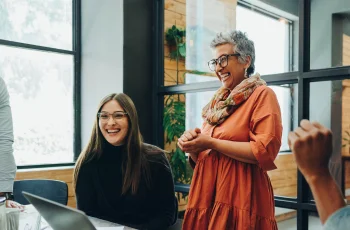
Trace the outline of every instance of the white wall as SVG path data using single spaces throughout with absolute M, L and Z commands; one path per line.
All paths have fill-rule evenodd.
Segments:
M 118 92 L 123 92 L 123 0 L 83 0 L 81 4 L 82 24 L 82 61 L 81 84 L 81 118 L 82 148 L 85 147 L 90 136 L 97 107 L 101 99 L 109 93 Z

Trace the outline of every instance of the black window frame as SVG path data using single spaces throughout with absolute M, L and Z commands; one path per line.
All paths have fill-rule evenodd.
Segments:
M 310 115 L 310 83 L 315 82 L 335 80 L 342 80 L 350 78 L 350 66 L 335 67 L 313 70 L 310 69 L 310 36 L 311 0 L 299 0 L 299 21 L 298 54 L 298 70 L 285 73 L 265 75 L 261 77 L 270 85 L 277 85 L 298 83 L 298 123 L 303 119 L 309 119 Z M 181 93 L 189 93 L 214 90 L 221 86 L 221 82 L 203 82 L 180 85 L 168 86 L 163 86 L 164 76 L 164 4 L 164 0 L 154 0 L 154 6 L 155 14 L 154 19 L 153 46 L 154 50 L 153 71 L 153 86 L 152 94 L 153 104 L 152 108 L 153 120 L 153 124 L 161 124 L 163 117 L 163 96 Z M 304 177 L 298 169 L 297 176 L 297 198 L 277 196 L 274 197 L 276 207 L 292 209 L 297 210 L 297 229 L 300 230 L 308 229 L 309 219 L 309 214 L 317 213 L 315 202 L 310 199 L 311 190 Z M 162 125 L 156 125 L 153 134 L 153 139 L 158 146 L 164 147 L 164 135 Z
M 21 165 L 16 167 L 19 169 L 50 168 L 54 167 L 73 166 L 80 153 L 81 149 L 81 0 L 72 0 L 72 50 L 59 49 L 46 46 L 35 45 L 27 43 L 21 42 L 17 42 L 8 40 L 0 39 L 0 45 L 2 45 L 17 48 L 21 48 L 33 50 L 38 51 L 43 51 L 50 52 L 58 54 L 69 54 L 73 56 L 74 60 L 74 82 L 73 91 L 74 113 L 74 134 L 73 147 L 74 151 L 72 157 L 72 162 L 70 163 L 49 164 L 27 165 Z

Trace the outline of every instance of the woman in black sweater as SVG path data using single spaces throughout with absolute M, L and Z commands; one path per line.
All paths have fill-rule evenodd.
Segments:
M 112 94 L 105 97 L 100 103 L 90 140 L 87 146 L 82 152 L 77 160 L 74 172 L 74 183 L 78 208 L 91 216 L 139 229 L 164 229 L 176 222 L 177 214 L 177 202 L 174 191 L 174 185 L 170 167 L 163 150 L 151 145 L 143 143 L 139 129 L 137 111 L 132 101 L 126 94 Z

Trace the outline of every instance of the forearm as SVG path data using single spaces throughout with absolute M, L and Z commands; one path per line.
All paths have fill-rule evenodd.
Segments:
M 98 217 L 95 213 L 97 209 L 97 195 L 94 187 L 93 184 L 92 176 L 90 174 L 90 169 L 87 169 L 83 166 L 80 170 L 76 184 L 75 191 L 75 195 L 77 207 L 77 209 L 84 211 L 86 214 L 91 216 Z
M 11 108 L 9 102 L 9 95 L 5 84 L 2 78 L 0 76 L 0 192 L 13 192 L 13 185 L 16 173 L 16 165 L 15 160 L 13 154 L 13 148 L 12 146 L 14 141 L 13 132 L 13 126 Z
M 0 142 L 0 188 L 0 192 L 12 192 L 13 190 L 13 185 L 16 173 L 16 166 L 14 157 L 12 153 L 12 146 L 8 146 L 8 148 L 6 148 L 6 146 L 7 142 L 5 145 L 1 145 L 3 143 L 4 143 L 1 139 Z
M 143 226 L 144 229 L 150 229 L 148 230 L 155 229 L 166 229 L 173 224 L 176 220 L 176 211 L 177 213 L 176 204 L 177 200 L 175 197 L 174 192 L 171 192 L 172 195 L 163 200 L 161 196 L 157 196 L 161 198 L 160 203 L 159 210 L 155 211 L 154 209 L 153 212 L 155 215 L 148 220 L 148 223 Z M 169 194 L 169 192 L 168 191 L 164 191 L 164 192 Z
M 309 184 L 316 203 L 317 208 L 320 218 L 322 224 L 324 224 L 328 218 L 332 214 L 339 209 L 345 206 L 345 202 L 343 198 L 342 194 L 339 188 L 332 177 L 328 171 L 322 175 L 318 175 L 314 177 L 306 178 Z
M 175 196 L 174 185 L 173 179 L 171 171 L 167 168 L 171 166 L 167 163 L 159 169 L 161 170 L 156 170 L 157 174 L 157 177 L 153 177 L 156 181 L 155 186 L 153 190 L 157 199 L 157 201 L 154 205 L 148 212 L 153 213 L 147 222 L 143 227 L 146 229 L 165 229 L 173 224 L 175 220 L 177 210 L 176 206 L 177 200 Z
M 160 216 L 155 218 L 154 218 L 150 220 L 147 224 L 140 226 L 140 229 L 155 230 L 159 230 L 168 228 L 173 223 L 165 216 Z
M 238 142 L 226 140 L 222 140 L 214 138 L 212 138 L 210 145 L 210 149 L 216 150 L 217 151 L 227 156 L 242 162 L 247 163 L 254 164 L 258 164 L 258 162 L 252 151 L 251 147 L 250 142 Z
M 191 158 L 194 162 L 195 163 L 196 163 L 198 158 L 198 154 L 194 153 L 189 153 L 189 154 Z
M 14 143 L 13 131 L 12 116 L 11 109 L 8 103 L 7 99 L 5 103 L 0 103 L 0 192 L 12 192 L 13 188 L 13 184 L 16 172 L 16 165 L 15 160 L 13 154 L 13 141 Z

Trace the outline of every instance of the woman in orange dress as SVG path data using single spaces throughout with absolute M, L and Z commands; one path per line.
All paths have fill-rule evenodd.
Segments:
M 276 169 L 274 162 L 281 146 L 282 126 L 280 108 L 275 94 L 257 74 L 252 75 L 254 71 L 255 51 L 253 42 L 247 38 L 245 34 L 239 31 L 232 31 L 228 33 L 219 33 L 211 44 L 216 58 L 208 62 L 209 68 L 214 71 L 222 83 L 222 87 L 217 91 L 209 103 L 203 109 L 202 115 L 204 119 L 202 129 L 187 130 L 178 140 L 179 147 L 184 151 L 190 153 L 190 162 L 194 170 L 189 196 L 188 204 L 183 223 L 183 229 L 193 230 L 216 229 L 214 230 L 229 229 L 247 230 L 255 229 L 264 230 L 277 229 L 274 211 L 274 202 L 273 189 L 266 171 Z

